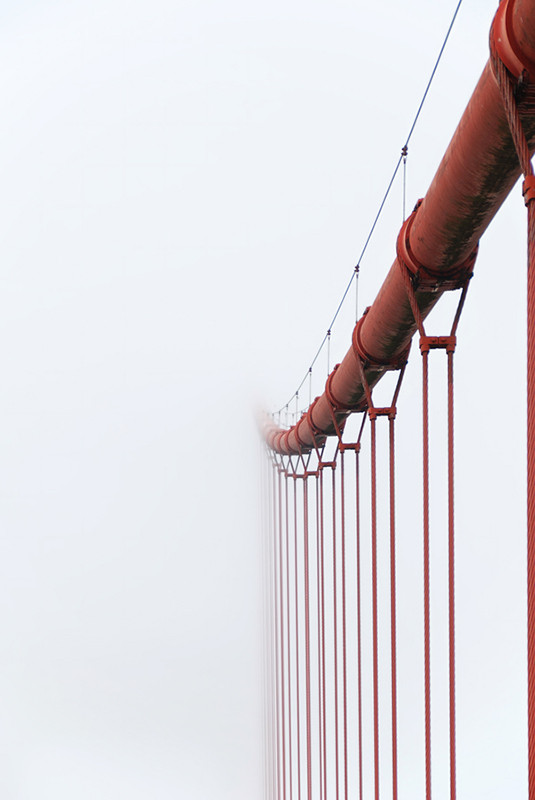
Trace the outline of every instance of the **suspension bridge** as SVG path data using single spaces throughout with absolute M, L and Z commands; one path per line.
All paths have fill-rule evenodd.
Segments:
M 420 761 L 425 797 L 457 797 L 456 615 L 455 538 L 454 363 L 461 317 L 470 313 L 470 282 L 476 266 L 480 239 L 521 175 L 521 192 L 527 211 L 528 245 L 527 286 L 527 502 L 528 797 L 535 800 L 535 184 L 531 159 L 535 146 L 535 0 L 501 0 L 490 31 L 490 57 L 428 191 L 404 221 L 395 244 L 396 258 L 373 303 L 356 322 L 345 358 L 330 371 L 323 391 L 292 424 L 284 424 L 280 412 L 262 423 L 268 458 L 264 483 L 265 643 L 265 796 L 271 800 L 407 797 L 401 780 L 400 741 L 409 735 L 399 721 L 399 704 L 423 708 Z M 408 360 L 421 360 L 421 487 L 414 496 L 422 499 L 420 519 L 422 624 L 405 642 L 399 632 L 409 630 L 398 613 L 397 568 L 405 538 L 396 517 L 396 471 L 413 468 L 396 462 L 396 427 L 404 422 L 399 412 Z M 430 394 L 430 373 L 443 359 L 446 436 L 437 477 L 430 467 L 430 439 L 442 437 L 435 424 Z M 406 700 L 398 671 L 399 656 L 407 646 L 421 654 L 422 686 Z M 443 295 L 457 297 L 449 325 L 442 330 L 428 330 L 427 319 Z M 435 525 L 431 504 L 433 482 L 444 479 L 444 525 Z M 433 580 L 441 586 L 446 624 L 444 632 L 433 611 Z M 431 552 L 436 536 L 444 536 L 441 569 L 431 569 Z M 442 676 L 431 650 L 441 635 L 446 665 Z M 436 721 L 434 710 L 442 704 L 446 709 Z M 375 398 L 387 384 L 387 400 Z M 405 145 L 397 167 L 407 155 Z

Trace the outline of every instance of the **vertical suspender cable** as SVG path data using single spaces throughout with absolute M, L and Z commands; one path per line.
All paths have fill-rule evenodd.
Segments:
M 320 800 L 326 800 L 323 788 L 323 752 L 322 717 L 322 680 L 321 657 L 322 652 L 321 605 L 321 531 L 322 524 L 321 513 L 320 482 L 320 470 L 318 469 L 316 473 L 316 571 L 317 597 L 317 651 L 318 661 L 317 665 L 318 673 L 318 745 L 319 783 L 319 794 Z
M 324 528 L 324 492 L 323 469 L 320 469 L 320 521 L 321 527 L 320 531 L 321 545 L 321 629 L 321 682 L 322 704 L 322 729 L 323 751 L 323 790 L 324 800 L 327 800 L 327 737 L 326 714 L 326 652 L 325 629 L 325 566 L 324 559 L 325 555 Z
M 311 678 L 310 671 L 310 599 L 309 595 L 310 591 L 309 582 L 309 530 L 308 507 L 308 481 L 305 473 L 303 482 L 304 524 L 304 572 L 305 594 L 305 653 L 306 705 L 306 731 L 307 753 L 307 794 L 308 800 L 311 800 L 312 794 L 312 764 L 311 741 L 311 691 L 310 682 Z
M 393 790 L 393 800 L 397 800 L 398 795 L 397 754 L 397 655 L 396 618 L 396 551 L 395 528 L 395 422 L 393 414 L 390 414 L 389 419 L 390 490 L 390 567 L 391 589 L 391 674 L 392 696 L 392 768 Z
M 428 350 L 423 348 L 422 355 L 422 417 L 423 439 L 423 557 L 424 601 L 424 677 L 425 717 L 425 765 L 426 787 L 426 800 L 431 800 L 431 681 L 430 648 L 430 550 L 429 527 L 429 406 L 428 383 Z
M 535 203 L 532 198 L 528 205 L 528 273 L 527 354 L 527 407 L 528 411 L 527 428 L 528 467 L 527 474 L 528 498 L 528 554 L 527 558 L 528 582 L 528 718 L 529 740 L 529 799 L 535 800 Z
M 333 607 L 334 639 L 333 643 L 334 655 L 334 716 L 335 738 L 335 774 L 336 800 L 339 800 L 339 732 L 338 709 L 338 630 L 337 607 L 337 569 L 336 546 L 336 487 L 335 470 L 333 466 L 332 471 L 332 524 L 333 528 L 332 532 L 333 542 Z
M 528 240 L 527 301 L 527 576 L 528 658 L 528 746 L 529 800 L 535 800 L 535 201 L 535 183 L 528 145 L 514 96 L 513 86 L 504 63 L 496 51 L 497 43 L 493 32 L 491 32 L 491 54 L 494 70 L 521 168 L 525 179 L 522 190 L 528 211 Z M 533 80 L 533 75 L 529 76 Z
M 378 609 L 377 586 L 377 503 L 376 480 L 376 418 L 372 415 L 371 420 L 371 510 L 372 536 L 372 614 L 373 636 L 373 706 L 374 728 L 374 768 L 375 800 L 379 800 L 379 714 L 378 691 Z
M 447 355 L 448 361 L 448 523 L 449 533 L 448 537 L 449 561 L 449 674 L 450 706 L 450 792 L 451 800 L 456 800 L 456 743 L 455 739 L 456 729 L 455 690 L 455 576 L 454 553 L 454 427 L 453 404 L 454 399 L 453 392 L 453 351 L 448 349 Z
M 298 794 L 298 800 L 301 800 L 301 747 L 300 724 L 300 679 L 299 674 L 300 670 L 299 665 L 299 592 L 298 569 L 298 526 L 297 503 L 297 481 L 294 474 L 293 483 L 294 487 L 294 549 L 295 557 L 294 561 L 295 571 L 294 577 L 295 589 L 295 642 L 296 664 L 296 697 L 297 749 L 297 772 Z
M 361 553 L 360 549 L 361 539 L 360 514 L 360 466 L 359 451 L 357 448 L 355 452 L 356 486 L 356 561 L 357 617 L 357 670 L 358 692 L 358 750 L 359 772 L 359 800 L 363 800 L 363 759 L 362 736 L 362 682 L 361 627 Z
M 273 527 L 271 547 L 272 579 L 271 578 L 273 596 L 272 609 L 272 631 L 273 653 L 273 673 L 275 701 L 274 738 L 273 745 L 274 751 L 276 779 L 275 783 L 276 787 L 275 796 L 280 799 L 281 793 L 280 754 L 279 746 L 280 738 L 280 705 L 279 682 L 279 654 L 278 631 L 278 602 L 277 569 L 277 521 L 278 517 L 277 508 L 277 483 L 275 479 L 275 468 L 274 466 L 273 483 Z
M 341 471 L 341 556 L 342 578 L 342 655 L 343 663 L 342 667 L 343 673 L 343 738 L 344 760 L 344 794 L 345 800 L 348 800 L 348 753 L 347 730 L 347 653 L 346 630 L 346 563 L 345 540 L 345 482 L 344 459 L 344 449 L 342 448 L 340 453 Z
M 273 742 L 274 729 L 273 722 L 274 709 L 273 696 L 273 684 L 272 655 L 273 651 L 272 630 L 272 601 L 271 566 L 272 508 L 272 488 L 273 470 L 271 462 L 266 472 L 266 483 L 265 487 L 267 519 L 266 528 L 266 536 L 264 544 L 264 568 L 265 630 L 265 660 L 266 682 L 266 717 L 265 721 L 266 743 L 266 789 L 269 800 L 274 800 L 274 775 Z
M 290 585 L 289 530 L 289 504 L 288 475 L 285 471 L 285 538 L 286 560 L 286 620 L 287 642 L 287 674 L 288 696 L 288 754 L 289 776 L 289 798 L 292 800 L 293 796 L 293 780 L 292 735 L 292 701 L 291 660 L 291 637 L 290 614 Z
M 282 796 L 283 800 L 286 800 L 286 721 L 285 716 L 286 708 L 285 685 L 285 665 L 284 638 L 284 588 L 283 584 L 284 580 L 283 557 L 283 513 L 282 490 L 282 478 L 281 469 L 278 469 L 278 560 L 279 608 L 279 615 L 280 659 L 280 676 L 281 728 L 280 733 L 281 763 Z

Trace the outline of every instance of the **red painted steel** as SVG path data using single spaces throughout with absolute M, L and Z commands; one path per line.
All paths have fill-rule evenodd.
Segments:
M 523 81 L 526 73 L 535 75 L 535 40 L 524 35 L 522 42 L 523 50 L 515 45 L 515 21 L 519 25 L 519 18 L 525 11 L 523 3 L 519 2 L 515 7 L 501 6 L 494 27 L 494 34 L 491 38 L 491 50 L 494 68 L 518 157 L 525 179 L 523 185 L 524 200 L 528 208 L 528 268 L 527 291 L 527 554 L 528 602 L 528 729 L 529 799 L 535 798 L 535 201 L 535 182 L 529 148 L 518 112 L 517 99 L 507 73 L 507 69 L 516 74 L 521 73 Z
M 365 407 L 364 389 L 358 363 L 358 355 L 363 359 L 368 384 L 372 388 L 390 367 L 399 365 L 416 329 L 400 266 L 403 262 L 413 274 L 418 306 L 424 320 L 444 292 L 455 287 L 472 268 L 478 241 L 509 193 L 521 172 L 496 79 L 489 60 L 482 74 L 426 196 L 403 226 L 398 242 L 398 255 L 373 304 L 357 323 L 351 347 L 342 361 L 329 376 L 324 393 L 288 432 L 271 423 L 264 432 L 268 446 L 284 455 L 310 450 L 327 436 L 335 433 L 331 409 L 335 408 L 337 419 L 341 427 L 350 412 Z M 501 59 L 514 71 L 520 68 L 531 69 L 535 85 L 535 0 L 502 0 L 496 18 L 495 45 Z M 518 106 L 531 155 L 535 148 L 535 106 L 532 87 L 528 87 Z

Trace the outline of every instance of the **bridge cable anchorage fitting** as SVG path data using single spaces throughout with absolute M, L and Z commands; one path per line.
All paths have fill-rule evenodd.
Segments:
M 410 240 L 411 231 L 419 209 L 424 201 L 420 199 L 417 203 L 412 213 L 402 225 L 397 239 L 396 250 L 398 262 L 407 269 L 410 275 L 414 290 L 433 292 L 440 290 L 454 290 L 462 288 L 472 276 L 478 252 L 479 243 L 465 260 L 455 267 L 447 269 L 436 269 L 425 266 L 417 259 L 411 247 Z
M 519 44 L 515 39 L 513 26 L 514 0 L 501 0 L 495 15 L 490 34 L 490 49 L 503 63 L 514 80 L 523 82 L 525 86 L 531 79 L 535 77 L 535 64 L 523 52 Z
M 456 335 L 444 336 L 430 336 L 424 335 L 420 337 L 420 349 L 421 353 L 428 352 L 432 349 L 445 349 L 447 353 L 454 353 L 456 346 Z

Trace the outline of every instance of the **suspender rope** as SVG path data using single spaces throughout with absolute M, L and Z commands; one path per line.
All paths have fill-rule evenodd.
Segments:
M 323 786 L 324 800 L 327 800 L 327 737 L 326 714 L 326 682 L 325 627 L 325 571 L 324 556 L 325 552 L 324 545 L 324 500 L 323 469 L 319 467 L 320 495 L 321 544 L 321 687 L 322 703 L 321 701 L 322 715 L 323 765 Z
M 378 625 L 377 572 L 377 502 L 376 479 L 376 418 L 372 416 L 371 421 L 371 510 L 372 542 L 372 601 L 373 655 L 373 706 L 374 728 L 374 766 L 375 800 L 379 800 L 379 725 L 378 702 Z
M 453 356 L 456 345 L 456 331 L 464 305 L 469 284 L 467 279 L 463 284 L 461 294 L 449 336 L 431 337 L 426 335 L 408 267 L 400 257 L 399 262 L 411 307 L 420 335 L 420 348 L 422 356 L 423 478 L 423 530 L 424 570 L 424 643 L 425 721 L 425 748 L 426 800 L 431 800 L 432 775 L 431 770 L 431 679 L 430 656 L 430 632 L 429 505 L 429 414 L 428 391 L 428 354 L 430 349 L 445 349 L 447 353 L 448 387 L 447 391 L 448 405 L 448 583 L 449 651 L 449 738 L 450 760 L 450 799 L 455 800 L 456 796 L 456 714 L 455 691 L 455 579 L 454 548 L 454 425 L 453 402 Z
M 298 554 L 299 550 L 298 545 L 297 499 L 297 482 L 294 470 L 293 476 L 294 494 L 294 564 L 295 570 L 294 574 L 295 592 L 295 634 L 296 670 L 296 712 L 297 734 L 297 771 L 298 793 L 298 800 L 301 800 L 301 747 L 300 724 L 300 691 L 299 668 L 299 607 Z
M 312 764 L 311 741 L 311 701 L 310 678 L 310 601 L 309 594 L 310 590 L 309 583 L 309 531 L 308 508 L 308 484 L 306 470 L 303 479 L 303 500 L 304 522 L 304 573 L 305 589 L 305 669 L 306 715 L 307 768 L 307 794 L 308 800 L 311 800 L 312 794 Z
M 266 659 L 267 695 L 266 726 L 267 748 L 267 761 L 266 765 L 268 782 L 268 797 L 272 800 L 275 796 L 274 774 L 275 770 L 274 753 L 274 720 L 275 708 L 274 704 L 273 669 L 272 659 L 273 655 L 272 604 L 273 599 L 271 575 L 272 566 L 271 545 L 273 530 L 273 509 L 272 486 L 274 471 L 271 460 L 267 471 L 266 502 L 268 514 L 267 533 L 265 547 L 265 580 L 266 614 L 265 622 L 266 628 Z
M 286 723 L 285 714 L 286 708 L 285 685 L 285 663 L 284 640 L 284 594 L 283 581 L 284 577 L 283 560 L 283 523 L 282 519 L 283 515 L 282 502 L 282 470 L 279 466 L 277 470 L 278 474 L 278 566 L 279 601 L 280 669 L 281 713 L 281 742 L 282 768 L 282 794 L 283 800 L 286 800 Z
M 392 763 L 393 785 L 393 800 L 397 800 L 398 795 L 397 768 L 397 657 L 396 618 L 396 570 L 395 537 L 395 411 L 389 415 L 389 444 L 390 466 L 390 567 L 391 589 L 391 673 L 392 703 Z
M 338 698 L 338 630 L 337 607 L 337 570 L 336 547 L 336 487 L 335 470 L 333 465 L 332 472 L 332 522 L 333 528 L 332 532 L 333 550 L 333 610 L 334 632 L 334 703 L 335 747 L 335 772 L 336 800 L 339 800 L 339 730 L 338 707 L 339 703 Z
M 455 573 L 454 550 L 454 426 L 453 403 L 453 361 L 454 349 L 447 349 L 448 369 L 448 532 L 449 576 L 449 668 L 450 720 L 450 794 L 452 800 L 456 799 L 456 716 L 455 693 Z
M 357 612 L 357 670 L 358 692 L 358 738 L 359 772 L 359 800 L 363 800 L 363 759 L 362 736 L 362 665 L 361 642 L 362 635 L 361 626 L 361 564 L 360 541 L 361 537 L 360 520 L 360 444 L 355 450 L 355 467 L 356 475 L 355 479 L 356 503 L 356 546 Z M 363 425 L 366 418 L 365 414 L 363 420 Z
M 292 747 L 292 701 L 291 660 L 291 639 L 290 616 L 290 572 L 289 539 L 290 535 L 289 528 L 289 496 L 288 477 L 287 470 L 284 471 L 285 481 L 285 538 L 286 560 L 286 619 L 287 641 L 287 674 L 288 696 L 288 753 L 289 775 L 289 796 L 291 800 L 293 796 L 293 770 Z
M 346 624 L 346 559 L 345 536 L 345 481 L 344 458 L 344 449 L 342 448 L 340 453 L 341 469 L 341 553 L 342 575 L 342 656 L 343 662 L 342 666 L 343 678 L 343 737 L 344 759 L 344 794 L 345 800 L 348 800 L 348 752 L 347 729 L 347 647 Z
M 528 623 L 528 745 L 529 799 L 535 800 L 535 202 L 535 180 L 526 139 L 516 103 L 510 76 L 504 64 L 496 51 L 494 35 L 491 34 L 491 54 L 496 78 L 502 97 L 509 125 L 523 174 L 525 178 L 522 191 L 528 211 L 528 258 L 527 291 L 527 591 L 528 607 L 527 611 Z M 531 81 L 535 78 L 532 74 Z
M 277 572 L 277 548 L 278 526 L 277 482 L 275 477 L 276 465 L 273 466 L 273 527 L 271 559 L 272 563 L 273 621 L 272 620 L 274 648 L 273 658 L 274 662 L 275 706 L 274 744 L 276 777 L 276 797 L 281 798 L 281 777 L 280 764 L 281 760 L 280 747 L 280 698 L 279 651 L 278 610 L 279 606 Z
M 321 509 L 320 486 L 320 469 L 316 473 L 316 574 L 317 596 L 317 640 L 318 644 L 317 651 L 318 660 L 317 664 L 318 674 L 318 753 L 319 775 L 319 795 L 321 800 L 325 797 L 323 789 L 323 742 L 322 719 L 322 674 L 321 665 L 322 643 L 321 616 L 321 553 L 322 541 L 321 532 L 322 524 Z
M 430 653 L 430 538 L 429 515 L 429 403 L 428 380 L 428 360 L 429 350 L 425 349 L 422 352 L 422 419 L 423 441 L 423 559 L 424 603 L 424 658 L 425 734 L 425 765 L 426 787 L 426 800 L 431 800 L 432 785 L 431 780 L 431 676 Z
M 396 413 L 396 405 L 404 375 L 406 364 L 401 367 L 390 408 L 376 408 L 373 404 L 371 391 L 366 378 L 362 362 L 359 357 L 359 368 L 366 397 L 371 429 L 371 512 L 372 534 L 372 587 L 373 665 L 374 727 L 375 799 L 379 800 L 379 718 L 378 695 L 378 612 L 377 589 L 377 530 L 376 423 L 377 416 L 388 416 L 389 420 L 390 493 L 390 580 L 391 602 L 391 677 L 392 699 L 392 766 L 393 800 L 397 800 L 397 652 L 396 629 L 395 530 L 395 486 L 394 429 Z

